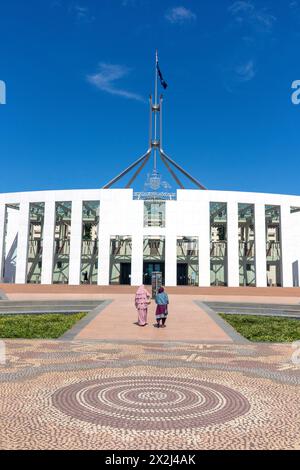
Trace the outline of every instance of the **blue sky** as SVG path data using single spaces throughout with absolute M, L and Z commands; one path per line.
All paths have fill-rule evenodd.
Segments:
M 153 89 L 155 47 L 159 50 L 160 67 L 169 86 L 164 93 L 164 149 L 178 162 L 210 189 L 272 192 L 300 194 L 300 132 L 300 107 L 291 103 L 291 83 L 300 78 L 300 0 L 213 1 L 185 0 L 11 0 L 0 4 L 0 79 L 7 83 L 7 105 L 0 105 L 0 128 L 1 192 L 54 189 L 98 188 L 146 151 L 148 136 L 148 96 Z

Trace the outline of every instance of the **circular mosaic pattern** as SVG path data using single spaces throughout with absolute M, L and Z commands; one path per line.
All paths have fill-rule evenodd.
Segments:
M 66 415 L 88 422 L 99 425 L 107 425 L 113 427 L 142 430 L 179 429 L 206 426 L 226 422 L 244 414 L 249 411 L 250 405 L 247 399 L 237 391 L 219 384 L 185 378 L 169 377 L 145 377 L 108 378 L 99 380 L 81 382 L 64 387 L 53 394 L 52 399 L 52 404 Z

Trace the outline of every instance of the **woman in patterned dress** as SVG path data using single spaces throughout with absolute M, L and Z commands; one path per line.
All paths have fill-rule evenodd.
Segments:
M 137 309 L 138 313 L 138 325 L 140 326 L 144 326 L 147 324 L 147 320 L 148 306 L 150 302 L 150 297 L 151 297 L 149 293 L 144 286 L 145 285 L 141 285 L 138 289 L 136 293 L 135 300 L 135 305 Z
M 167 318 L 168 312 L 168 306 L 169 302 L 168 295 L 164 292 L 164 288 L 160 287 L 156 296 L 155 301 L 157 305 L 156 312 L 157 329 L 158 328 L 167 326 L 165 324 Z M 160 322 L 161 320 L 161 324 L 160 326 Z

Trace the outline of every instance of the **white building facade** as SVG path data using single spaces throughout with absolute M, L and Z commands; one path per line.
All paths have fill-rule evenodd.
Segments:
M 199 286 L 222 285 L 233 287 L 242 286 L 264 287 L 268 285 L 287 287 L 299 286 L 300 240 L 300 196 L 203 190 L 177 190 L 176 200 L 140 200 L 135 198 L 132 189 L 101 189 L 97 190 L 73 190 L 12 193 L 0 195 L 0 269 L 2 283 L 68 284 L 72 285 L 87 284 L 107 285 L 112 284 L 130 284 L 136 286 L 142 283 L 150 284 L 152 271 L 162 272 L 165 286 L 188 285 Z

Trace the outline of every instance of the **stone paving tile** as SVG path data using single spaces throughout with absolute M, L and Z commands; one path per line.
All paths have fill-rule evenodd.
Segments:
M 183 295 L 170 296 L 169 315 L 166 323 L 167 327 L 158 329 L 153 326 L 156 326 L 155 313 L 155 305 L 152 300 L 148 313 L 148 324 L 144 327 L 140 327 L 134 323 L 137 322 L 137 314 L 134 304 L 134 296 L 131 294 L 120 294 L 114 296 L 114 300 L 107 306 L 76 335 L 75 339 L 88 340 L 92 339 L 99 340 L 105 339 L 110 340 L 140 340 L 173 341 L 176 337 L 176 340 L 181 341 L 227 342 L 231 343 L 233 340 L 223 328 L 202 308 L 195 304 L 193 296 Z
M 116 341 L 55 341 L 7 340 L 6 344 L 7 362 L 0 366 L 0 449 L 236 449 L 299 449 L 300 409 L 300 366 L 292 362 L 293 347 L 288 344 L 252 344 L 246 345 L 226 344 L 164 343 L 154 345 L 150 342 L 121 344 Z

